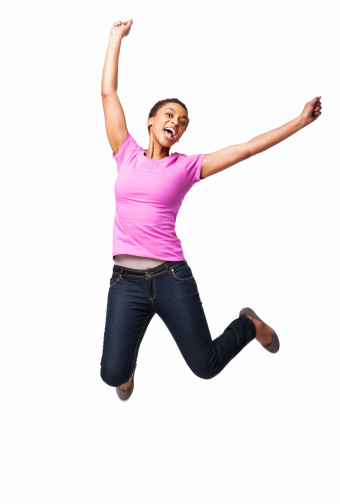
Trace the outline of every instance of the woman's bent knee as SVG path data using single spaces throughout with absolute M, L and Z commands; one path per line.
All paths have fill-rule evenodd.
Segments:
M 202 379 L 207 380 L 214 378 L 220 371 L 217 372 L 210 369 L 201 370 L 203 369 L 198 370 L 194 370 L 192 369 L 195 375 Z
M 108 385 L 112 387 L 116 387 L 120 386 L 129 381 L 130 377 L 126 372 L 123 373 L 115 370 L 109 369 L 104 366 L 101 366 L 100 375 L 103 381 Z
M 220 372 L 220 369 L 215 369 L 206 365 L 202 366 L 192 366 L 191 364 L 190 368 L 195 375 L 200 378 L 206 380 L 212 379 L 214 377 Z
M 194 374 L 200 378 L 206 380 L 212 379 L 221 372 L 222 368 L 220 362 L 218 358 L 211 360 L 209 360 L 203 356 L 199 358 L 194 359 L 196 360 L 191 359 L 191 361 L 187 363 Z

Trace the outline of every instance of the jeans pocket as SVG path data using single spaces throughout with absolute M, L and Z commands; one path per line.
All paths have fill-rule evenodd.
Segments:
M 116 272 L 115 271 L 112 275 L 112 277 L 110 279 L 110 287 L 111 287 L 118 283 L 121 279 L 122 277 L 120 273 Z
M 180 280 L 188 280 L 194 277 L 193 276 L 190 266 L 186 263 L 183 263 L 179 265 L 171 268 L 172 275 L 173 275 L 175 279 Z

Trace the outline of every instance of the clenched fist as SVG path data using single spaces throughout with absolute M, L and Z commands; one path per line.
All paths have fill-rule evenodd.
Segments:
M 307 102 L 301 114 L 301 117 L 306 125 L 308 125 L 317 119 L 321 114 L 321 96 L 318 96 L 313 99 L 309 102 Z
M 131 26 L 133 22 L 133 20 L 131 19 L 127 21 L 119 21 L 114 23 L 111 28 L 110 33 L 112 35 L 117 36 L 121 38 L 128 35 L 130 31 Z

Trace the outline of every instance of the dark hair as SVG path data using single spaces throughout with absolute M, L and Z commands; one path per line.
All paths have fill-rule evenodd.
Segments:
M 188 110 L 184 103 L 179 100 L 180 99 L 174 98 L 170 98 L 172 99 L 166 99 L 158 101 L 150 110 L 148 118 L 154 117 L 159 109 L 166 104 L 172 102 L 174 102 L 182 106 L 186 111 L 188 114 Z M 189 119 L 188 117 L 187 123 L 185 127 L 185 131 L 187 128 L 189 123 Z M 151 126 L 149 125 L 148 126 L 148 130 L 150 136 L 150 130 Z

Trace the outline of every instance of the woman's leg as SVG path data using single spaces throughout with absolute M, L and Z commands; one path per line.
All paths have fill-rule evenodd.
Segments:
M 172 269 L 170 274 L 162 275 L 156 278 L 157 290 L 157 295 L 154 301 L 156 313 L 162 318 L 175 340 L 187 364 L 196 375 L 202 378 L 207 379 L 214 377 L 256 336 L 256 329 L 254 323 L 247 317 L 240 317 L 231 322 L 220 336 L 212 340 L 195 279 L 188 263 L 183 263 Z
M 119 272 L 114 271 L 110 282 L 110 286 L 108 294 L 103 349 L 101 361 L 101 376 L 104 382 L 111 386 L 116 387 L 120 386 L 128 382 L 134 372 L 139 348 L 146 330 L 154 314 L 154 312 L 147 298 L 147 292 L 145 286 L 145 282 L 143 278 L 128 278 L 120 276 Z

